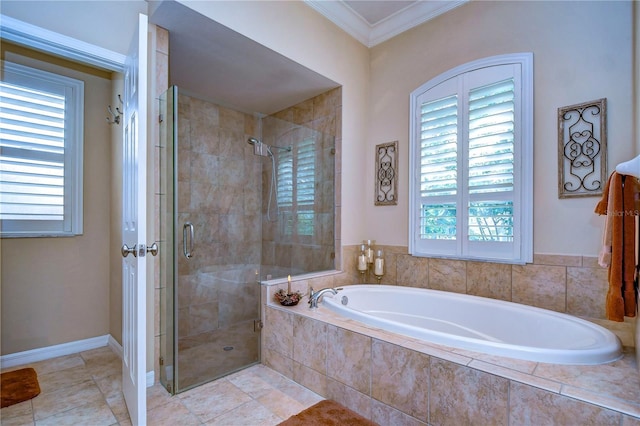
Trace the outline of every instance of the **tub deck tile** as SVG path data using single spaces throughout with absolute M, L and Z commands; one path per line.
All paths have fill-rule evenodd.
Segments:
M 472 360 L 469 367 L 513 380 L 555 393 L 560 393 L 562 388 L 562 383 L 524 373 L 502 366 L 478 360 Z
M 640 418 L 640 405 L 627 400 L 622 400 L 601 392 L 569 386 L 564 386 L 561 393 L 564 395 L 584 401 L 588 401 L 599 406 L 607 408 Z
M 513 385 L 530 386 L 531 391 L 552 392 L 547 397 L 569 398 L 591 404 L 604 410 L 615 410 L 625 419 L 624 426 L 640 426 L 640 377 L 636 368 L 635 348 L 625 347 L 625 354 L 622 359 L 608 364 L 585 366 L 572 366 L 541 363 L 485 354 L 422 341 L 371 327 L 351 319 L 346 319 L 324 307 L 311 310 L 306 304 L 288 308 L 268 303 L 269 307 L 322 321 L 334 326 L 366 336 L 402 346 L 433 357 L 511 380 Z
M 439 345 L 427 343 L 413 339 L 404 340 L 403 346 L 410 349 L 432 356 L 448 361 L 465 366 L 469 364 L 474 359 L 461 355 L 457 354 Z

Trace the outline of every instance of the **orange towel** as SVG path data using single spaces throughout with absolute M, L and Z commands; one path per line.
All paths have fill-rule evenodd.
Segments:
M 637 200 L 637 195 L 639 191 L 638 180 L 631 176 L 626 176 L 613 172 L 609 178 L 601 200 L 596 207 L 595 213 L 607 215 L 607 223 L 605 227 L 605 233 L 604 244 L 607 245 L 607 235 L 610 234 L 611 247 L 608 278 L 610 282 L 606 300 L 606 311 L 608 319 L 623 322 L 624 316 L 635 317 L 636 313 L 636 290 L 634 286 L 634 276 L 636 268 L 635 241 L 635 216 L 639 214 Z M 602 251 L 607 251 L 605 246 Z

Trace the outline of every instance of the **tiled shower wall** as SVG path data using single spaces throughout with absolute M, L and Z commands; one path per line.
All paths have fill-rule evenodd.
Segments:
M 262 165 L 263 174 L 262 197 L 263 224 L 262 229 L 262 264 L 265 271 L 273 271 L 274 277 L 334 269 L 334 260 L 339 242 L 336 224 L 339 220 L 339 167 L 336 163 L 340 157 L 341 139 L 341 117 L 342 99 L 341 88 L 336 88 L 262 119 L 262 140 L 267 144 L 285 147 L 292 146 L 306 139 L 313 138 L 315 142 L 315 178 L 314 225 L 313 235 L 285 235 L 281 216 L 272 217 L 277 212 L 272 198 L 270 222 L 266 214 L 268 206 L 272 169 L 271 162 L 265 158 Z M 274 150 L 276 160 L 284 151 Z
M 193 257 L 188 261 L 184 255 L 178 255 L 178 334 L 181 339 L 211 332 L 238 322 L 256 320 L 256 301 L 259 297 L 255 275 L 260 263 L 261 235 L 260 210 L 261 193 L 260 188 L 261 171 L 259 159 L 254 156 L 250 146 L 246 143 L 247 137 L 256 131 L 258 119 L 250 115 L 228 109 L 212 103 L 180 94 L 178 106 L 178 231 L 189 221 L 194 226 L 195 242 Z M 181 237 L 175 250 L 182 252 Z M 227 307 L 238 307 L 232 311 Z

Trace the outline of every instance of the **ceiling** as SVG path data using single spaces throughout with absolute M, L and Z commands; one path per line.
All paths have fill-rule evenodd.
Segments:
M 330 90 L 339 86 L 339 84 L 242 35 L 175 1 L 152 2 L 153 9 L 150 13 L 150 21 L 168 30 L 170 51 L 169 59 L 170 75 L 170 84 L 177 86 L 180 92 L 219 104 L 232 109 L 253 114 L 269 115 Z
M 170 38 L 170 84 L 178 86 L 181 92 L 234 109 L 252 114 L 269 115 L 330 90 L 339 84 L 220 24 L 175 1 L 158 1 L 148 0 L 150 5 L 150 21 L 168 30 Z M 304 0 L 306 4 L 318 11 L 365 45 L 372 46 L 443 13 L 467 1 L 463 0 L 374 1 L 346 0 Z
M 389 39 L 407 30 L 423 23 L 467 2 L 469 0 L 422 0 L 412 1 L 390 0 L 304 0 L 306 4 L 322 14 L 359 41 L 368 47 L 372 47 Z

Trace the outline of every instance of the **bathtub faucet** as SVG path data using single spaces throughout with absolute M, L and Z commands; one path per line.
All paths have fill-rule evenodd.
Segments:
M 317 308 L 319 299 L 326 293 L 331 291 L 333 295 L 337 294 L 337 290 L 333 288 L 325 288 L 315 292 L 312 287 L 310 290 L 309 302 L 310 308 Z

